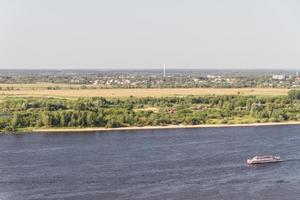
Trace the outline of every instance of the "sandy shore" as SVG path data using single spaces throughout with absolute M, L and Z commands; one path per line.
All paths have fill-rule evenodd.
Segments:
M 153 130 L 168 129 L 172 129 L 193 128 L 205 128 L 236 127 L 241 127 L 262 126 L 270 126 L 291 125 L 300 125 L 300 121 L 290 121 L 292 122 L 270 123 L 262 123 L 242 124 L 213 124 L 193 125 L 179 125 L 159 126 L 155 126 L 135 127 L 130 127 L 110 128 L 105 128 L 101 127 L 97 128 L 56 128 L 34 129 L 33 132 L 43 132 L 43 133 L 47 132 L 51 133 L 60 132 L 94 132 L 111 131 L 115 131 L 136 130 Z

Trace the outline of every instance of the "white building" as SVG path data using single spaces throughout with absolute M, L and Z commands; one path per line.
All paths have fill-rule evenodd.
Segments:
M 278 74 L 280 75 L 272 75 L 272 79 L 281 80 L 282 80 L 286 79 L 286 75 L 282 74 Z

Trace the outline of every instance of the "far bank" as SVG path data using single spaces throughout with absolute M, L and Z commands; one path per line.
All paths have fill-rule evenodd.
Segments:
M 182 128 L 209 127 L 245 125 L 254 124 L 254 125 L 283 123 L 300 121 L 300 92 L 291 90 L 288 96 L 278 96 L 270 97 L 234 95 L 220 95 L 173 97 L 146 97 L 140 98 L 136 97 L 122 98 L 106 98 L 100 97 L 71 99 L 49 98 L 30 97 L 26 98 L 6 98 L 0 101 L 0 132 L 22 132 L 34 130 L 55 129 L 61 129 L 66 130 L 70 129 L 83 128 L 86 130 L 98 131 L 105 130 L 129 130 L 142 129 Z

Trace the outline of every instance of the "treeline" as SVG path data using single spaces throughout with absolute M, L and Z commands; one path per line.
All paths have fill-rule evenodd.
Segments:
M 182 124 L 187 125 L 210 124 L 242 123 L 267 122 L 278 122 L 291 120 L 296 121 L 300 120 L 300 91 L 293 90 L 289 92 L 289 96 L 267 97 L 245 96 L 236 95 L 230 96 L 197 96 L 175 97 L 165 97 L 157 98 L 153 97 L 141 98 L 132 97 L 123 99 L 108 99 L 100 97 L 90 98 L 82 98 L 75 100 L 48 98 L 8 98 L 3 100 L 0 104 L 0 131 L 14 131 L 26 128 L 30 129 L 43 127 L 47 128 L 56 127 L 106 127 L 111 128 L 116 127 L 139 126 L 163 126 L 172 124 L 177 125 Z

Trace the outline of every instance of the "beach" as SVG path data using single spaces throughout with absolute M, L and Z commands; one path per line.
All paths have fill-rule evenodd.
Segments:
M 287 122 L 276 122 L 260 123 L 238 124 L 212 124 L 190 125 L 177 125 L 159 126 L 155 126 L 133 127 L 129 127 L 107 128 L 102 127 L 88 128 L 44 128 L 34 129 L 31 131 L 36 132 L 48 133 L 71 132 L 96 132 L 117 131 L 124 131 L 145 130 L 151 130 L 172 129 L 181 129 L 202 128 L 216 128 L 237 127 L 241 127 L 262 126 L 272 126 L 293 125 L 300 125 L 300 121 L 291 121 Z

